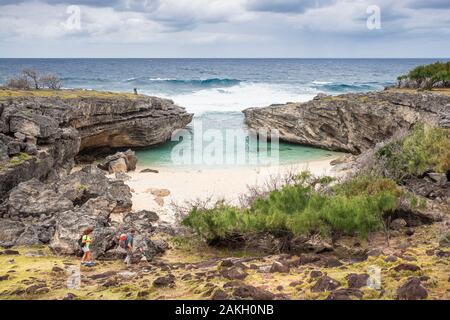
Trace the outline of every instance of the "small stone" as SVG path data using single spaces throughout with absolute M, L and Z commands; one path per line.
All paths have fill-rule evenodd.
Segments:
M 153 286 L 158 287 L 171 287 L 175 286 L 175 277 L 171 274 L 169 274 L 169 275 L 161 277 L 159 277 L 153 281 Z
M 271 300 L 275 299 L 276 296 L 272 293 L 268 291 L 248 285 L 242 285 L 235 288 L 233 293 L 236 297 L 244 299 L 263 300 Z
M 18 255 L 20 254 L 19 251 L 7 249 L 3 251 L 3 254 L 6 255 Z
M 382 254 L 382 250 L 377 248 L 376 249 L 372 249 L 367 252 L 367 255 L 370 256 L 377 257 L 381 255 Z
M 314 270 L 310 272 L 310 277 L 314 279 L 315 278 L 317 278 L 323 275 L 323 273 L 322 272 L 317 270 Z
M 220 289 L 216 289 L 218 290 L 215 290 L 211 297 L 211 300 L 228 300 L 230 299 L 229 295 L 224 292 L 224 291 Z
M 140 291 L 139 293 L 138 291 L 137 297 L 139 298 L 143 298 L 148 296 L 149 294 L 149 292 L 147 291 Z
M 146 191 L 149 192 L 156 197 L 166 197 L 170 195 L 172 193 L 167 189 L 159 189 L 151 188 Z
M 387 262 L 391 263 L 397 261 L 397 257 L 393 255 L 390 255 L 383 260 L 386 262 Z
M 304 283 L 301 281 L 294 281 L 290 283 L 289 286 L 291 287 L 295 287 L 300 285 Z
M 332 278 L 327 276 L 322 276 L 311 289 L 312 292 L 319 292 L 332 291 L 341 286 L 340 282 Z
M 139 172 L 141 173 L 159 173 L 159 172 L 158 170 L 150 169 L 144 169 Z
M 289 266 L 278 261 L 274 261 L 272 265 L 269 272 L 272 273 L 289 273 L 290 269 L 290 267 Z
M 161 197 L 155 197 L 154 200 L 160 207 L 163 207 L 164 205 L 164 199 Z
M 420 267 L 416 265 L 410 264 L 400 264 L 395 267 L 392 269 L 398 272 L 403 271 L 413 271 L 411 272 L 419 271 L 420 269 Z
M 67 293 L 66 296 L 64 296 L 63 300 L 74 300 L 77 296 L 75 294 L 71 293 Z
M 219 265 L 221 267 L 232 267 L 233 265 L 233 263 L 231 259 L 228 259 L 221 261 Z
M 247 273 L 240 268 L 236 267 L 232 267 L 232 268 L 221 270 L 220 274 L 225 278 L 232 280 L 241 280 L 245 279 L 248 275 Z
M 4 276 L 0 276 L 0 281 L 4 281 L 9 279 L 9 275 L 2 275 Z
M 114 279 L 109 279 L 104 283 L 101 285 L 104 287 L 114 287 L 119 285 L 119 281 L 117 279 L 113 278 Z
M 363 295 L 363 294 L 360 290 L 356 289 L 350 289 L 342 288 L 344 289 L 339 289 L 333 292 L 328 296 L 326 300 L 353 300 L 353 298 L 361 299 Z
M 358 289 L 362 287 L 367 286 L 367 280 L 369 279 L 369 275 L 367 274 L 348 274 L 346 278 L 348 282 L 348 287 L 351 288 Z
M 52 272 L 59 273 L 65 272 L 63 271 L 65 270 L 57 266 L 55 266 L 52 268 Z
M 407 226 L 407 222 L 403 219 L 401 218 L 393 220 L 390 224 L 390 228 L 393 230 L 399 230 Z

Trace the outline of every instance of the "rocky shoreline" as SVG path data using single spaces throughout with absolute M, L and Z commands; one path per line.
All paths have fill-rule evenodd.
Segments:
M 193 116 L 169 100 L 143 96 L 127 96 L 113 93 L 107 97 L 96 96 L 96 92 L 89 92 L 89 96 L 74 98 L 28 96 L 11 99 L 0 99 L 0 200 L 0 246 L 8 248 L 18 246 L 48 245 L 54 253 L 69 255 L 79 254 L 78 240 L 81 230 L 89 226 L 94 226 L 93 257 L 106 259 L 122 257 L 125 253 L 117 250 L 117 234 L 123 229 L 135 227 L 139 234 L 140 249 L 147 259 L 165 250 L 166 244 L 149 240 L 155 229 L 154 223 L 159 219 L 154 213 L 144 211 L 133 213 L 130 188 L 121 180 L 106 178 L 107 173 L 122 174 L 135 169 L 137 160 L 132 150 L 105 158 L 104 164 L 85 166 L 82 170 L 71 173 L 75 157 L 81 152 L 103 148 L 110 150 L 126 147 L 145 147 L 157 145 L 167 141 L 175 130 L 183 128 L 190 122 Z
M 372 149 L 375 145 L 388 139 L 396 132 L 402 129 L 408 130 L 418 121 L 441 126 L 446 128 L 450 128 L 450 99 L 449 95 L 420 92 L 410 93 L 387 90 L 386 91 L 361 94 L 347 94 L 336 96 L 319 95 L 311 101 L 303 103 L 290 103 L 283 105 L 275 105 L 263 108 L 251 108 L 243 111 L 246 124 L 253 129 L 279 130 L 280 139 L 285 141 L 313 146 L 321 148 L 358 154 L 366 150 Z
M 191 239 L 189 234 L 175 234 L 171 226 L 162 223 L 156 213 L 147 211 L 132 212 L 132 189 L 124 183 L 126 171 L 135 169 L 137 160 L 133 151 L 120 152 L 107 157 L 99 165 L 89 164 L 76 171 L 72 170 L 76 155 L 104 148 L 110 149 L 156 145 L 169 139 L 172 131 L 185 127 L 193 117 L 169 100 L 150 97 L 114 95 L 106 98 L 93 95 L 88 97 L 72 98 L 25 97 L 0 99 L 0 246 L 7 249 L 0 252 L 0 282 L 8 284 L 0 292 L 0 297 L 48 297 L 69 299 L 110 298 L 158 299 L 191 297 L 223 300 L 228 299 L 421 299 L 448 296 L 450 291 L 448 275 L 448 241 L 437 241 L 436 233 L 447 233 L 449 227 L 448 196 L 450 181 L 445 173 L 427 172 L 421 176 L 408 176 L 402 187 L 427 199 L 423 208 L 400 207 L 390 226 L 392 237 L 390 246 L 386 246 L 384 236 L 375 233 L 369 242 L 347 236 L 333 242 L 319 236 L 299 237 L 289 243 L 282 238 L 262 234 L 250 239 L 238 238 L 239 245 L 224 252 Z M 422 122 L 445 128 L 450 128 L 450 99 L 448 95 L 418 92 L 387 91 L 362 94 L 348 94 L 335 97 L 320 95 L 312 101 L 301 104 L 294 103 L 245 110 L 246 123 L 253 129 L 279 129 L 282 140 L 351 153 L 356 155 L 335 161 L 336 169 L 351 173 L 362 170 L 376 151 L 399 130 L 409 130 L 415 123 Z M 64 288 L 65 270 L 79 262 L 73 257 L 81 252 L 77 242 L 82 230 L 88 226 L 94 226 L 92 249 L 94 258 L 104 260 L 98 268 L 83 271 L 84 288 L 74 293 Z M 131 268 L 122 271 L 116 260 L 124 257 L 125 252 L 118 247 L 117 234 L 131 228 L 136 229 L 138 248 Z M 51 264 L 35 269 L 27 265 L 35 256 L 28 257 L 29 247 L 46 248 L 37 256 Z M 372 267 L 383 273 L 383 289 L 372 288 L 367 281 Z M 43 279 L 37 282 L 30 278 L 29 272 L 44 275 Z
M 68 91 L 66 97 L 60 95 L 47 97 L 27 95 L 11 98 L 13 90 L 9 90 L 9 96 L 4 95 L 6 90 L 1 90 L 0 95 L 0 181 L 0 199 L 4 198 L 8 191 L 20 183 L 33 178 L 50 181 L 69 173 L 73 167 L 75 158 L 79 153 L 102 149 L 113 150 L 119 148 L 156 146 L 168 140 L 175 130 L 183 128 L 191 121 L 193 116 L 169 100 L 152 97 L 111 94 L 106 97 L 90 91 L 86 97 L 84 91 Z

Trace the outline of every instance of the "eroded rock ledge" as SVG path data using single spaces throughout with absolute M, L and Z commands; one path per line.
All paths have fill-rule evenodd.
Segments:
M 290 142 L 314 146 L 331 150 L 348 152 L 358 154 L 373 147 L 378 143 L 387 139 L 400 129 L 408 129 L 418 121 L 435 124 L 444 127 L 450 127 L 450 96 L 443 94 L 439 94 L 419 92 L 400 92 L 393 90 L 361 94 L 346 94 L 338 96 L 319 95 L 314 100 L 304 103 L 290 103 L 282 105 L 274 105 L 263 108 L 251 108 L 243 111 L 247 125 L 252 129 L 278 129 L 282 140 Z
M 137 95 L 117 94 L 78 90 L 38 91 L 26 91 L 0 90 L 0 202 L 10 190 L 20 183 L 34 178 L 41 180 L 55 180 L 71 171 L 75 156 L 80 152 L 101 148 L 144 147 L 158 145 L 170 139 L 172 132 L 186 126 L 192 119 L 193 115 L 186 112 L 184 108 L 177 106 L 170 100 Z

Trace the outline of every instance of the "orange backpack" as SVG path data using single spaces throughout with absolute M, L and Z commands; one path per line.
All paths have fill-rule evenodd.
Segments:
M 127 238 L 127 234 L 124 234 L 124 233 L 120 235 L 119 240 L 119 246 L 123 248 L 125 248 L 125 243 Z

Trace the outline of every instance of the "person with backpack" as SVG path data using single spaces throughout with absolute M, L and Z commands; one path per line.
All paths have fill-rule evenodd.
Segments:
M 88 227 L 83 233 L 83 234 L 80 240 L 83 253 L 82 259 L 81 260 L 81 264 L 87 266 L 92 266 L 93 264 L 90 248 L 90 246 L 92 242 L 92 237 L 91 235 L 93 231 L 93 227 Z
M 134 240 L 135 230 L 129 230 L 131 231 L 127 233 L 126 238 L 124 242 L 124 247 L 127 253 L 127 255 L 124 261 L 129 267 L 131 264 L 131 260 L 133 252 L 134 246 Z

